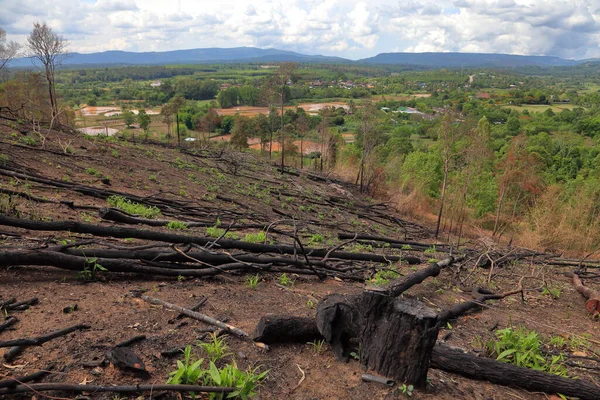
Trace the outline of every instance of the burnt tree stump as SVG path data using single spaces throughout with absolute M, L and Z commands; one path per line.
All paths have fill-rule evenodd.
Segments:
M 267 344 L 278 343 L 297 342 L 304 343 L 322 338 L 317 328 L 315 320 L 313 318 L 278 315 L 267 315 L 260 318 L 253 336 L 253 340 Z
M 358 351 L 358 337 L 360 330 L 360 316 L 358 304 L 361 296 L 350 295 L 332 294 L 325 297 L 318 305 L 316 318 L 317 328 L 321 334 L 330 345 L 338 360 L 348 362 L 351 352 Z
M 390 297 L 380 293 L 367 291 L 362 294 L 360 307 L 362 316 L 360 339 L 360 360 L 362 365 L 368 369 L 376 371 L 380 374 L 397 381 L 411 384 L 417 387 L 425 387 L 433 347 L 437 339 L 439 324 L 438 314 L 417 300 Z

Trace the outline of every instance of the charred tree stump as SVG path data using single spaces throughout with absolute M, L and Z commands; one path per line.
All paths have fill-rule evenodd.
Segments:
M 322 337 L 317 328 L 316 322 L 313 318 L 278 315 L 267 315 L 260 318 L 253 336 L 253 340 L 267 344 L 295 342 L 304 343 L 319 339 Z
M 439 319 L 437 313 L 420 302 L 412 299 L 393 298 L 374 292 L 364 292 L 361 298 L 362 326 L 360 338 L 360 360 L 362 365 L 367 368 L 397 381 L 412 384 L 416 387 L 425 387 L 432 349 L 436 342 L 439 328 Z
M 339 294 L 332 294 L 324 298 L 318 305 L 316 320 L 318 330 L 325 339 L 330 345 L 338 360 L 344 361 L 348 361 L 351 351 L 358 351 L 358 343 L 357 338 L 360 331 L 360 317 L 358 305 L 359 296 L 347 296 Z

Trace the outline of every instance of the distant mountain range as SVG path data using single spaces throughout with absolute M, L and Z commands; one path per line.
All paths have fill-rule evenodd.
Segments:
M 79 65 L 97 66 L 120 65 L 153 65 L 176 64 L 189 64 L 271 62 L 281 62 L 285 61 L 311 63 L 344 63 L 376 65 L 400 65 L 436 68 L 488 67 L 508 68 L 528 66 L 548 67 L 553 66 L 573 66 L 590 60 L 570 60 L 549 56 L 528 56 L 501 54 L 469 53 L 383 53 L 376 56 L 355 61 L 342 58 L 318 55 L 310 55 L 289 51 L 274 49 L 263 49 L 252 47 L 239 47 L 237 48 L 205 48 L 159 52 L 141 52 L 109 51 L 89 54 L 71 53 L 63 64 L 72 66 Z M 26 67 L 31 66 L 31 61 L 27 57 L 11 61 L 10 65 L 14 67 Z

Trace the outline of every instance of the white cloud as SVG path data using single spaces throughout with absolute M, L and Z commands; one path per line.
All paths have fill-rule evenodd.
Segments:
M 23 42 L 34 21 L 44 21 L 69 40 L 72 51 L 88 52 L 116 49 L 140 51 L 169 50 L 186 48 L 251 46 L 280 48 L 314 54 L 321 53 L 356 58 L 371 56 L 379 52 L 402 51 L 452 51 L 555 55 L 572 58 L 600 57 L 600 0 L 558 0 L 551 2 L 539 0 L 410 0 L 399 2 L 395 0 L 253 0 L 246 1 L 222 0 L 218 2 L 205 0 L 35 0 L 1 0 L 0 25 L 8 32 L 8 39 Z

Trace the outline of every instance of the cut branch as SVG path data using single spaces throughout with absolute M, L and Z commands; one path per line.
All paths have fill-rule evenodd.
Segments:
M 168 309 L 174 310 L 179 312 L 179 313 L 217 327 L 226 331 L 234 334 L 242 338 L 247 338 L 249 335 L 244 331 L 233 326 L 205 315 L 177 305 L 163 301 L 162 300 L 145 295 L 142 295 L 141 298 L 148 303 L 156 305 L 160 305 Z

